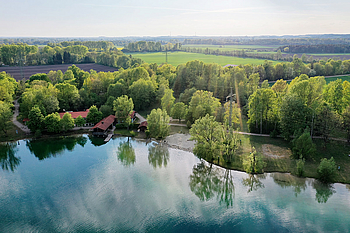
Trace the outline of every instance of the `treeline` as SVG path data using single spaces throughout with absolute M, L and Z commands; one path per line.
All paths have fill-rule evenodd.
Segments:
M 350 45 L 348 44 L 319 44 L 317 45 L 294 45 L 282 46 L 278 48 L 282 51 L 289 53 L 350 53 Z
M 162 45 L 162 43 L 158 41 L 159 42 L 149 41 L 139 41 L 137 42 L 132 42 L 127 45 L 122 51 L 125 52 L 151 52 L 170 51 L 177 51 L 181 50 L 181 43 L 174 43 L 174 44 L 169 42 L 166 44 Z
M 307 37 L 303 38 L 253 38 L 249 37 L 245 38 L 225 37 L 219 38 L 207 38 L 189 39 L 185 39 L 182 43 L 183 45 L 190 44 L 196 44 L 219 45 L 311 45 L 334 44 L 350 44 L 350 38 L 345 36 L 342 38 L 311 38 Z
M 141 59 L 134 58 L 125 55 L 119 50 L 109 43 L 90 42 L 96 47 L 100 46 L 100 47 L 103 52 L 95 51 L 98 49 L 90 49 L 92 52 L 88 52 L 89 48 L 84 45 L 78 45 L 68 42 L 63 42 L 58 46 L 50 47 L 54 45 L 39 48 L 36 46 L 32 46 L 25 44 L 10 44 L 0 45 L 0 64 L 8 65 L 12 66 L 17 65 L 25 66 L 36 65 L 67 64 L 76 63 L 96 63 L 113 67 L 126 69 L 142 63 Z M 67 45 L 66 47 L 62 47 L 63 45 Z M 89 44 L 90 40 L 86 43 Z
M 78 45 L 81 45 L 87 47 L 89 52 L 104 52 L 108 51 L 113 48 L 114 48 L 114 44 L 112 42 L 106 41 L 62 41 L 64 42 L 56 43 L 48 43 L 47 45 L 53 48 L 57 46 L 62 48 L 67 47 Z

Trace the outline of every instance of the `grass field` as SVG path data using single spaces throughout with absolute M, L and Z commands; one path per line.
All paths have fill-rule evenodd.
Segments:
M 253 64 L 257 65 L 265 63 L 263 59 L 241 58 L 236 57 L 224 56 L 208 55 L 197 53 L 175 52 L 169 53 L 168 54 L 168 64 L 175 66 L 186 63 L 186 62 L 194 60 L 199 60 L 205 63 L 217 63 L 223 66 L 229 64 L 239 65 L 242 64 Z M 130 53 L 133 57 L 140 58 L 148 63 L 155 63 L 160 64 L 165 63 L 165 52 L 157 52 L 155 53 Z M 278 63 L 278 61 L 273 61 L 274 64 Z
M 279 47 L 279 45 L 208 45 L 202 44 L 204 45 L 193 44 L 190 44 L 186 45 L 182 45 L 182 47 L 201 48 L 218 49 L 228 51 L 240 49 L 274 49 Z

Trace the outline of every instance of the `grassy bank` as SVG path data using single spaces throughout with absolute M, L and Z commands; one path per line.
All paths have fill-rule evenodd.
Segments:
M 219 165 L 228 168 L 236 170 L 244 171 L 242 164 L 242 158 L 250 153 L 254 147 L 256 150 L 258 155 L 262 155 L 267 165 L 264 169 L 264 172 L 278 172 L 296 174 L 296 160 L 290 159 L 291 151 L 288 142 L 280 138 L 261 137 L 257 136 L 242 135 L 240 137 L 242 143 L 236 155 L 231 163 L 227 163 L 220 161 Z M 337 167 L 340 166 L 340 170 L 337 173 L 334 182 L 345 183 L 350 183 L 350 145 L 344 142 L 336 141 L 330 141 L 325 148 L 323 141 L 319 139 L 315 139 L 314 141 L 318 150 L 311 160 L 305 162 L 305 177 L 318 178 L 317 169 L 322 158 L 329 158 L 334 157 Z M 213 162 L 217 164 L 217 159 Z

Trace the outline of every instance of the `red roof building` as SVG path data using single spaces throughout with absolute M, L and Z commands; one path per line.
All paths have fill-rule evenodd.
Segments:
M 89 130 L 94 132 L 92 133 L 94 134 L 98 134 L 102 135 L 105 134 L 108 129 L 112 129 L 114 123 L 116 118 L 114 115 L 111 115 L 103 119 L 99 122 L 93 127 Z
M 85 120 L 89 112 L 89 109 L 85 110 L 87 111 L 72 112 L 67 112 L 70 113 L 73 119 L 75 119 L 79 116 L 82 116 Z M 60 113 L 59 114 L 61 118 L 62 118 L 65 113 L 68 113 L 66 112 L 62 112 Z

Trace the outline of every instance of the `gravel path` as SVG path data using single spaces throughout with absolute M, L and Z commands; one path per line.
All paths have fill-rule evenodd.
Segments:
M 186 134 L 175 134 L 168 136 L 165 140 L 165 141 L 167 144 L 169 146 L 173 148 L 182 150 L 192 152 L 195 144 L 195 141 L 191 141 L 189 140 L 191 136 L 192 135 Z
M 15 109 L 12 120 L 13 124 L 14 124 L 24 132 L 27 134 L 30 134 L 31 131 L 30 130 L 28 127 L 17 121 L 17 117 L 19 114 L 19 105 L 18 100 L 15 100 L 14 103 L 15 103 L 14 105 Z

